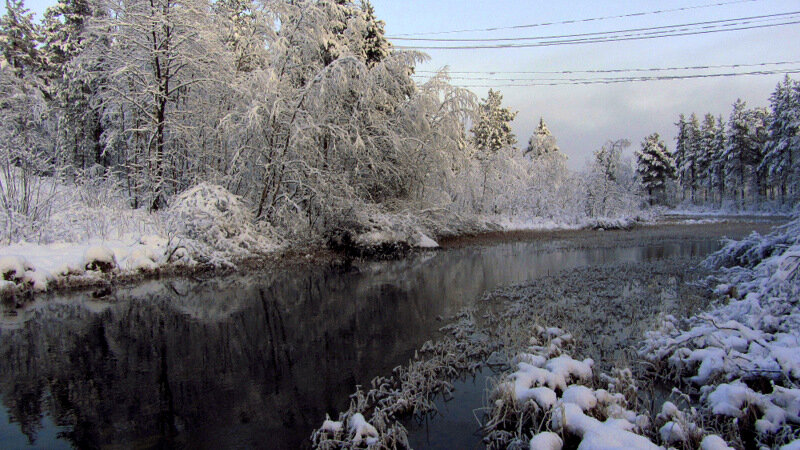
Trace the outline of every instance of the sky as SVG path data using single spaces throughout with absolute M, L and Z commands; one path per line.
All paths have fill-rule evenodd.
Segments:
M 728 118 L 733 101 L 740 97 L 750 106 L 768 106 L 768 97 L 784 74 L 585 85 L 499 87 L 506 106 L 519 113 L 511 126 L 523 148 L 542 116 L 566 155 L 570 168 L 577 169 L 608 139 L 628 138 L 632 144 L 629 153 L 638 148 L 645 136 L 657 131 L 670 149 L 674 148 L 675 124 L 680 113 L 703 115 L 708 112 Z M 409 37 L 402 34 L 519 26 L 688 8 L 684 10 L 584 22 L 491 31 L 414 36 L 427 38 L 492 39 L 566 35 L 722 20 L 800 11 L 798 0 L 711 0 L 639 1 L 593 0 L 553 1 L 491 0 L 371 0 L 379 19 L 386 22 L 386 36 Z M 532 84 L 528 81 L 461 80 L 454 77 L 507 78 L 621 76 L 630 74 L 572 75 L 496 74 L 502 72 L 631 69 L 765 63 L 799 61 L 795 64 L 765 67 L 769 69 L 796 69 L 793 77 L 800 78 L 800 24 L 775 27 L 643 40 L 529 48 L 449 50 L 425 50 L 430 59 L 417 67 L 418 74 L 448 68 L 453 72 L 480 72 L 476 74 L 452 74 L 454 84 L 471 85 Z M 755 71 L 765 68 L 749 67 L 648 73 L 638 75 L 704 74 Z M 26 4 L 40 19 L 45 7 L 54 4 L 54 0 L 28 0 Z M 392 40 L 394 45 L 469 45 L 462 42 L 424 42 Z M 469 87 L 478 97 L 485 98 L 488 87 Z M 4 13 L 4 4 L 0 4 L 0 13 Z
M 606 140 L 624 138 L 631 140 L 630 154 L 647 135 L 657 131 L 670 149 L 674 148 L 675 126 L 679 114 L 696 112 L 701 117 L 708 112 L 727 118 L 737 97 L 746 101 L 749 107 L 768 106 L 768 97 L 784 74 L 586 85 L 501 87 L 504 103 L 519 113 L 512 125 L 520 146 L 524 146 L 542 117 L 566 154 L 571 168 L 578 169 Z M 594 0 L 554 1 L 372 0 L 377 16 L 386 22 L 386 36 L 405 34 L 502 27 L 593 18 L 688 7 L 694 9 L 624 18 L 508 30 L 416 36 L 430 38 L 504 38 L 561 35 L 692 23 L 800 11 L 799 1 L 754 0 L 703 8 L 697 6 L 730 2 L 725 0 L 635 1 Z M 633 41 L 511 49 L 426 50 L 431 60 L 418 66 L 418 71 L 448 68 L 452 71 L 482 72 L 592 70 L 744 64 L 793 61 L 799 63 L 768 68 L 795 69 L 800 73 L 800 24 L 778 27 Z M 666 74 L 701 74 L 758 70 L 764 68 L 753 67 L 737 69 L 720 68 L 703 71 L 675 71 Z M 413 42 L 393 40 L 394 45 L 468 45 L 456 42 Z M 452 80 L 456 84 L 521 84 L 510 82 Z M 550 75 L 512 74 L 493 77 L 554 77 Z M 481 98 L 486 96 L 488 87 L 470 89 Z M 491 74 L 465 76 L 492 78 Z

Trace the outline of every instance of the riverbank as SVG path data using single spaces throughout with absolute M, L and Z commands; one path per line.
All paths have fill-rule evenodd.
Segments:
M 464 225 L 458 233 L 451 229 L 430 237 L 421 232 L 390 233 L 368 232 L 361 235 L 337 240 L 333 243 L 291 244 L 276 244 L 269 240 L 241 248 L 227 244 L 238 252 L 221 252 L 212 258 L 198 256 L 197 247 L 213 254 L 207 245 L 198 245 L 197 241 L 212 241 L 209 229 L 200 234 L 202 239 L 175 238 L 169 239 L 155 234 L 145 235 L 128 234 L 114 240 L 94 239 L 81 244 L 59 243 L 42 245 L 25 243 L 0 247 L 0 297 L 17 302 L 22 302 L 41 292 L 66 292 L 88 288 L 106 288 L 122 286 L 164 277 L 209 277 L 260 270 L 266 267 L 301 267 L 311 264 L 340 264 L 353 259 L 379 260 L 400 258 L 413 251 L 528 240 L 549 241 L 552 247 L 565 240 L 590 239 L 594 230 L 624 230 L 627 242 L 642 238 L 651 226 L 671 226 L 677 230 L 685 223 L 712 226 L 721 223 L 737 223 L 742 219 L 728 218 L 671 220 L 665 224 L 655 219 L 607 219 L 571 225 L 558 224 L 547 221 L 518 223 L 494 218 Z M 238 230 L 233 236 L 249 236 L 248 240 L 255 241 L 256 230 L 237 224 Z M 782 216 L 752 218 L 748 220 L 768 223 L 784 220 Z
M 429 339 L 432 343 L 443 337 L 438 330 L 463 308 L 482 308 L 484 293 L 515 285 L 547 284 L 560 273 L 579 273 L 588 267 L 651 264 L 667 259 L 699 258 L 720 248 L 719 237 L 744 238 L 754 229 L 766 233 L 770 224 L 753 224 L 750 230 L 728 222 L 716 225 L 716 236 L 711 224 L 676 227 L 642 227 L 629 231 L 589 231 L 577 233 L 583 237 L 571 242 L 568 232 L 562 239 L 519 240 L 448 248 L 438 251 L 413 252 L 404 258 L 387 261 L 361 259 L 319 264 L 299 253 L 297 266 L 280 265 L 228 272 L 225 276 L 170 277 L 67 294 L 48 292 L 19 307 L 2 303 L 0 351 L 7 363 L 0 366 L 0 416 L 9 418 L 0 431 L 0 446 L 15 448 L 20 440 L 49 448 L 121 446 L 158 442 L 180 446 L 303 448 L 327 412 L 333 420 L 349 406 L 355 386 L 371 387 L 370 379 L 392 376 L 394 368 L 429 355 L 420 351 Z M 475 420 L 471 409 L 481 407 L 486 378 L 482 378 L 475 406 L 464 408 L 466 426 L 455 427 L 460 434 Z M 482 335 L 471 332 L 452 337 L 472 346 Z M 445 405 L 455 407 L 462 391 L 460 382 L 454 382 L 453 399 Z M 475 313 L 476 331 L 486 328 L 482 314 Z M 52 446 L 46 436 L 65 435 Z M 634 232 L 642 245 L 627 237 Z M 412 439 L 413 447 L 425 446 Z
M 374 227 L 358 231 L 343 230 L 325 241 L 310 241 L 280 242 L 269 229 L 253 227 L 236 197 L 212 186 L 201 185 L 179 198 L 170 225 L 144 227 L 146 234 L 105 229 L 102 236 L 116 236 L 109 239 L 94 237 L 80 243 L 64 242 L 41 244 L 23 242 L 0 247 L 0 297 L 21 301 L 41 292 L 63 292 L 76 289 L 125 285 L 166 276 L 220 276 L 231 272 L 278 266 L 303 264 L 313 261 L 323 264 L 355 258 L 373 260 L 400 258 L 412 251 L 438 248 L 439 244 L 422 230 L 388 219 L 374 223 Z M 500 218 L 477 218 L 437 229 L 434 238 L 487 235 L 522 229 L 528 234 L 557 229 L 595 228 L 599 225 L 630 229 L 636 222 L 632 219 L 603 220 L 579 225 L 559 225 L 550 221 L 517 223 Z
M 504 367 L 494 381 L 475 382 L 487 385 L 487 405 L 473 405 L 475 417 L 481 419 L 483 442 L 488 448 L 525 447 L 563 448 L 622 439 L 619 444 L 632 448 L 659 448 L 656 444 L 694 448 L 745 448 L 762 445 L 775 448 L 791 442 L 798 433 L 800 391 L 793 389 L 799 367 L 791 358 L 800 343 L 793 320 L 798 313 L 796 304 L 775 298 L 797 299 L 797 289 L 785 280 L 797 279 L 797 262 L 792 262 L 797 225 L 764 238 L 754 233 L 740 244 L 732 243 L 703 265 L 701 258 L 677 258 L 651 263 L 622 263 L 568 270 L 532 283 L 494 290 L 484 297 L 486 309 L 468 316 L 487 318 L 466 322 L 463 316 L 453 324 L 467 349 L 471 340 L 482 339 L 479 349 L 492 349 L 491 354 L 469 364 L 472 372 L 487 365 Z M 330 445 L 329 439 L 349 440 L 348 432 L 332 433 L 328 422 L 313 436 L 320 449 Z M 448 434 L 467 430 L 426 430 L 427 445 L 448 442 Z M 741 308 L 753 311 L 754 296 L 765 296 L 770 291 L 769 311 L 749 316 Z M 343 428 L 356 413 L 366 418 L 372 406 L 362 402 L 340 416 Z M 436 353 L 438 359 L 460 361 L 467 357 L 461 349 L 446 357 Z M 384 424 L 391 406 L 385 402 L 376 408 Z M 719 269 L 734 262 L 751 266 L 750 270 Z M 693 225 L 697 232 L 719 228 L 720 224 Z M 383 435 L 379 425 L 373 438 L 380 444 Z M 737 357 L 753 363 L 755 367 L 736 362 Z M 794 342 L 794 352 L 787 349 L 788 341 Z M 458 393 L 448 393 L 454 401 L 458 402 Z M 691 239 L 690 232 L 677 239 Z M 438 383 L 454 381 L 452 376 Z M 578 233 L 575 245 L 581 245 Z

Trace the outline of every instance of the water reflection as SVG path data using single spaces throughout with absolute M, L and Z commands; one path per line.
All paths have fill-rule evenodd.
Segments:
M 569 268 L 612 261 L 638 261 L 706 253 L 719 246 L 714 238 L 696 242 L 682 242 L 643 247 L 554 250 L 543 243 L 516 243 L 458 249 L 415 256 L 403 261 L 360 264 L 358 268 L 320 268 L 204 282 L 156 281 L 115 292 L 108 301 L 79 295 L 44 299 L 21 309 L 4 311 L 0 325 L 0 391 L 4 423 L 0 431 L 0 447 L 69 445 L 84 448 L 118 445 L 128 447 L 245 447 L 294 448 L 306 445 L 311 432 L 327 414 L 346 409 L 355 386 L 408 361 L 415 350 L 441 326 L 436 316 L 448 316 L 478 298 L 486 289 L 521 282 Z

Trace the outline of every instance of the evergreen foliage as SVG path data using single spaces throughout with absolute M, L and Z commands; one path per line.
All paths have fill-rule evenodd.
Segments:
M 535 159 L 548 154 L 559 152 L 559 148 L 556 143 L 556 139 L 553 136 L 541 117 L 539 124 L 533 135 L 529 138 L 528 145 L 524 152 L 524 155 Z
M 665 203 L 666 199 L 666 189 L 668 181 L 676 177 L 676 171 L 674 162 L 663 141 L 656 132 L 644 139 L 641 145 L 641 149 L 636 152 L 637 164 L 637 174 L 640 178 L 643 187 L 647 192 L 648 201 L 652 205 Z
M 490 89 L 486 98 L 482 100 L 478 107 L 478 116 L 475 124 L 470 131 L 473 133 L 473 142 L 477 149 L 485 153 L 494 153 L 503 148 L 513 146 L 517 141 L 511 129 L 511 123 L 515 118 L 517 113 L 512 111 L 508 108 L 502 107 L 502 94 L 498 91 Z
M 750 108 L 740 99 L 735 100 L 727 124 L 721 116 L 716 119 L 710 114 L 706 114 L 701 125 L 695 126 L 694 113 L 689 121 L 682 113 L 677 123 L 676 147 L 674 153 L 681 194 L 679 200 L 685 200 L 695 204 L 728 204 L 742 209 L 767 201 L 791 208 L 800 198 L 800 168 L 798 162 L 800 147 L 800 84 L 787 76 L 776 88 L 770 97 L 770 109 Z

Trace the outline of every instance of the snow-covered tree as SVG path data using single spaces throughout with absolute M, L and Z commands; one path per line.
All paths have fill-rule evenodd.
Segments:
M 111 45 L 107 55 L 107 69 L 111 74 L 104 99 L 106 110 L 128 115 L 122 131 L 129 143 L 128 161 L 130 170 L 135 173 L 136 182 L 148 191 L 147 199 L 150 209 L 157 210 L 164 206 L 167 195 L 176 191 L 193 160 L 195 148 L 186 145 L 198 136 L 187 120 L 186 113 L 201 120 L 200 110 L 186 108 L 191 95 L 202 92 L 201 85 L 222 82 L 235 65 L 230 61 L 231 53 L 223 52 L 220 31 L 215 25 L 208 4 L 202 0 L 124 0 L 110 2 L 107 6 L 110 13 L 94 24 L 96 34 L 109 33 Z M 204 101 L 210 98 L 206 95 L 191 98 Z
M 637 164 L 637 173 L 640 178 L 643 187 L 647 192 L 648 200 L 651 205 L 658 204 L 663 204 L 665 201 L 666 189 L 668 181 L 676 176 L 674 162 L 664 143 L 661 139 L 657 132 L 647 137 L 641 144 L 641 150 L 636 152 Z
M 586 187 L 586 212 L 589 217 L 602 217 L 633 209 L 631 205 L 636 202 L 635 174 L 629 159 L 623 159 L 622 154 L 623 150 L 631 145 L 627 139 L 608 140 L 600 149 L 595 152 L 584 180 Z
M 531 137 L 529 138 L 528 145 L 523 154 L 533 159 L 537 159 L 541 156 L 559 151 L 559 147 L 557 146 L 555 137 L 551 133 L 541 117 L 539 124 Z
M 777 188 L 782 202 L 796 198 L 800 188 L 800 170 L 797 163 L 800 150 L 800 83 L 792 80 L 787 75 L 783 82 L 778 84 L 770 99 L 770 103 L 772 112 L 767 129 L 767 136 L 764 148 L 764 157 L 760 164 L 758 172 L 764 174 L 768 182 Z
M 273 31 L 263 20 L 265 16 L 269 16 L 269 12 L 252 0 L 217 0 L 213 5 L 215 16 L 222 30 L 222 39 L 225 44 L 234 55 L 236 72 L 248 72 L 265 67 L 267 50 L 265 43 Z
M 42 75 L 47 81 L 48 98 L 52 107 L 58 110 L 59 123 L 58 142 L 75 170 L 87 169 L 96 164 L 110 166 L 110 155 L 106 152 L 101 138 L 103 134 L 102 118 L 103 112 L 100 100 L 100 92 L 107 81 L 106 74 L 101 70 L 109 47 L 108 38 L 87 32 L 89 22 L 98 11 L 94 11 L 91 3 L 86 0 L 66 0 L 46 9 L 42 34 L 43 44 L 41 50 L 44 69 Z M 96 58 L 83 54 L 89 46 Z
M 685 115 L 681 113 L 678 120 L 675 124 L 677 126 L 678 130 L 676 137 L 676 143 L 675 150 L 673 154 L 679 181 L 683 185 L 683 167 L 685 166 L 685 162 L 690 158 L 691 146 L 691 138 L 692 138 Z
M 678 131 L 676 138 L 676 148 L 674 154 L 674 158 L 678 177 L 681 187 L 681 193 L 683 198 L 688 197 L 693 203 L 695 199 L 695 192 L 698 186 L 698 180 L 697 161 L 700 150 L 700 126 L 696 115 L 693 112 L 688 120 L 681 114 L 677 123 Z
M 369 68 L 371 68 L 388 56 L 391 51 L 391 44 L 385 37 L 385 30 L 384 32 L 385 23 L 375 16 L 374 8 L 368 0 L 364 0 L 362 6 L 365 26 L 363 33 L 364 43 L 363 47 L 364 51 L 364 58 Z
M 0 225 L 7 244 L 16 239 L 32 238 L 53 206 L 50 200 L 54 191 L 54 184 L 47 181 L 45 176 L 54 174 L 55 155 L 52 146 L 52 121 L 47 117 L 49 112 L 40 90 L 30 82 L 30 78 L 19 78 L 14 67 L 0 63 Z
M 702 202 L 708 202 L 712 189 L 712 179 L 710 169 L 714 159 L 719 150 L 715 146 L 717 135 L 716 120 L 712 114 L 708 113 L 704 117 L 699 133 L 696 156 L 696 176 L 698 189 L 702 192 Z
M 724 154 L 726 163 L 726 174 L 725 179 L 730 191 L 735 194 L 734 199 L 739 201 L 740 206 L 744 205 L 747 195 L 753 200 L 760 194 L 761 180 L 757 173 L 757 169 L 762 157 L 763 146 L 766 139 L 766 121 L 768 117 L 767 111 L 763 109 L 747 109 L 744 101 L 737 99 L 733 106 L 733 110 L 728 123 L 726 146 Z
M 0 53 L 11 67 L 19 78 L 34 73 L 40 69 L 41 63 L 38 48 L 39 35 L 38 28 L 33 21 L 33 14 L 25 6 L 23 0 L 5 0 L 6 12 L 0 20 Z
M 476 122 L 471 129 L 473 136 L 473 142 L 476 147 L 485 154 L 496 152 L 502 148 L 513 146 L 517 142 L 515 137 L 511 130 L 511 123 L 515 118 L 517 113 L 512 111 L 508 108 L 502 107 L 502 94 L 498 91 L 490 89 L 486 98 L 481 101 L 478 107 L 478 112 Z
M 88 22 L 93 13 L 91 4 L 89 0 L 64 0 L 46 9 L 41 33 L 42 37 L 42 55 L 46 68 L 51 74 L 51 78 L 58 78 L 64 66 L 84 50 L 84 32 Z

